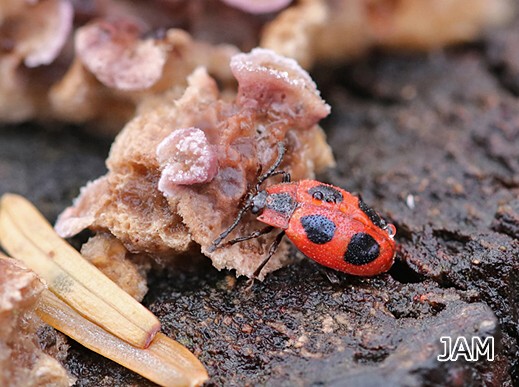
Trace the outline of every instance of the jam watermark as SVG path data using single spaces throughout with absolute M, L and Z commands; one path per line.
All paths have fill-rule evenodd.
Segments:
M 488 361 L 493 361 L 495 352 L 494 349 L 494 337 L 488 337 L 482 338 L 474 335 L 470 340 L 463 336 L 460 336 L 454 339 L 448 336 L 442 336 L 439 341 L 443 344 L 443 353 L 438 355 L 437 360 L 441 362 L 462 360 L 469 361 L 477 361 L 481 359 L 485 359 Z

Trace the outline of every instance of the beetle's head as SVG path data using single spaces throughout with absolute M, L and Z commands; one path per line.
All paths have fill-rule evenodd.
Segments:
M 266 200 L 268 195 L 266 190 L 261 190 L 254 195 L 251 200 L 251 212 L 254 214 L 259 214 L 262 212 L 266 205 Z

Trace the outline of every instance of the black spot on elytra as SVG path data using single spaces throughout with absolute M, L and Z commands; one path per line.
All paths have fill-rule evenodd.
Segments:
M 332 203 L 339 203 L 343 201 L 343 197 L 342 193 L 338 190 L 330 186 L 324 185 L 320 185 L 316 186 L 309 189 L 308 192 L 315 199 Z
M 344 256 L 344 260 L 348 263 L 359 266 L 367 264 L 375 260 L 379 256 L 380 252 L 380 247 L 373 237 L 368 234 L 361 232 L 353 235 L 348 245 L 346 252 Z
M 387 224 L 386 223 L 379 215 L 360 198 L 359 199 L 359 207 L 369 218 L 376 226 L 383 229 Z
M 335 223 L 331 220 L 324 216 L 320 215 L 308 215 L 306 216 L 302 216 L 300 220 L 303 227 L 308 238 L 312 243 L 319 244 L 324 244 L 332 240 L 334 236 L 336 227 Z
M 296 208 L 297 204 L 290 194 L 286 193 L 275 193 L 277 194 L 272 194 L 267 197 L 267 208 L 277 212 L 285 215 L 290 216 Z

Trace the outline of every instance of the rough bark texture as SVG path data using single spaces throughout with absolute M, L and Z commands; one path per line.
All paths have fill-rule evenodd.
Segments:
M 519 295 L 519 127 L 517 33 L 512 29 L 491 35 L 485 43 L 425 56 L 374 56 L 364 62 L 336 69 L 317 69 L 314 74 L 321 90 L 333 109 L 331 117 L 323 123 L 337 159 L 337 168 L 321 178 L 348 190 L 361 192 L 365 201 L 384 214 L 398 227 L 399 260 L 388 274 L 367 280 L 339 274 L 337 283 L 331 283 L 320 267 L 305 259 L 269 275 L 266 280 L 247 289 L 247 283 L 228 272 L 216 272 L 202 256 L 196 265 L 165 273 L 153 272 L 149 282 L 150 292 L 143 301 L 162 321 L 164 331 L 194 351 L 209 370 L 212 385 L 266 384 L 271 385 L 382 385 L 391 386 L 456 385 L 510 385 L 519 383 Z M 93 139 L 79 139 L 71 134 L 18 127 L 0 130 L 0 192 L 13 191 L 27 195 L 51 220 L 66 206 L 86 180 L 101 175 L 108 146 Z M 65 364 L 78 379 L 78 386 L 147 385 L 142 378 L 73 344 Z M 439 363 L 435 357 L 443 350 L 438 339 L 443 335 L 473 337 L 495 336 L 497 358 L 493 361 Z

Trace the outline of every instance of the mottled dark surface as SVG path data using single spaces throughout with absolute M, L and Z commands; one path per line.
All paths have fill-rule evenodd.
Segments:
M 76 128 L 46 128 L 27 125 L 18 126 L 0 127 L 0 193 L 11 192 L 22 194 L 35 203 L 47 218 L 53 222 L 57 216 L 79 194 L 79 188 L 89 181 L 107 172 L 103 161 L 108 155 L 110 144 L 108 139 L 93 138 L 81 132 Z
M 338 274 L 337 283 L 331 283 L 325 271 L 304 258 L 248 288 L 245 279 L 235 279 L 232 273 L 216 271 L 201 257 L 193 267 L 152 273 L 145 303 L 162 320 L 164 332 L 180 341 L 196 353 L 212 375 L 209 385 L 314 385 L 355 386 L 506 385 L 519 384 L 519 100 L 519 39 L 513 29 L 493 33 L 482 43 L 428 55 L 402 56 L 378 55 L 342 68 L 316 70 L 314 75 L 334 113 L 324 124 L 338 161 L 338 167 L 321 178 L 350 191 L 361 192 L 364 200 L 397 225 L 398 261 L 389 273 L 369 280 Z M 52 221 L 76 194 L 80 186 L 103 173 L 108 143 L 71 130 L 49 131 L 42 128 L 14 127 L 0 129 L 0 192 L 15 191 L 30 197 Z M 83 386 L 146 385 L 146 380 L 72 343 L 66 365 Z M 442 335 L 496 338 L 496 357 L 494 361 L 440 363 L 435 359 L 442 350 L 439 339 Z

